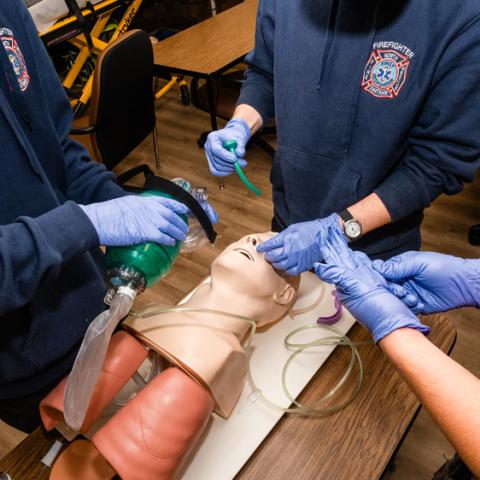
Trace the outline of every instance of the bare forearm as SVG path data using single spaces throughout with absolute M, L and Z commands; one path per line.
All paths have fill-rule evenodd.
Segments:
M 363 234 L 367 233 L 391 222 L 391 218 L 389 213 L 381 200 L 376 193 L 373 193 L 348 208 L 348 210 L 354 218 L 358 220 L 362 226 L 362 230 Z
M 387 336 L 378 343 L 386 355 L 417 396 L 458 452 L 462 458 L 476 475 L 480 475 L 480 410 L 479 406 L 480 392 L 480 380 L 435 347 L 423 334 L 411 329 L 400 329 Z
M 249 105 L 245 104 L 239 104 L 236 108 L 233 114 L 232 118 L 241 118 L 246 121 L 250 129 L 252 135 L 256 133 L 263 125 L 263 121 L 261 115 L 254 108 Z

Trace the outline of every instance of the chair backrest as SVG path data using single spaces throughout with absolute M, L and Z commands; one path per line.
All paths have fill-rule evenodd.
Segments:
M 122 36 L 106 48 L 98 58 L 94 75 L 90 113 L 90 125 L 95 125 L 95 132 L 93 136 L 93 145 L 97 155 L 108 169 L 112 169 L 142 141 L 150 134 L 155 126 L 155 110 L 153 86 L 153 52 L 151 43 L 147 34 L 140 30 L 132 30 Z

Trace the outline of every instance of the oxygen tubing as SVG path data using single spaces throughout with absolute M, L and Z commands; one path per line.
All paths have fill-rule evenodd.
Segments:
M 244 185 L 256 195 L 259 196 L 262 194 L 261 191 L 250 182 L 241 168 L 237 160 L 236 162 L 235 160 L 234 167 L 237 173 Z M 225 149 L 229 150 L 232 154 L 236 157 L 235 151 L 238 145 L 235 140 L 228 140 L 230 141 L 225 141 L 223 145 Z
M 282 387 L 286 397 L 296 406 L 287 408 L 280 406 L 268 398 L 256 384 L 253 378 L 249 360 L 247 368 L 247 378 L 252 389 L 252 394 L 258 395 L 263 402 L 272 407 L 286 413 L 291 413 L 309 416 L 322 416 L 337 412 L 351 404 L 359 392 L 363 383 L 363 366 L 356 346 L 365 344 L 367 342 L 353 342 L 335 327 L 313 323 L 305 325 L 290 332 L 284 339 L 284 346 L 288 349 L 293 351 L 284 365 L 282 371 Z M 310 349 L 325 346 L 347 346 L 351 349 L 352 355 L 348 366 L 339 381 L 324 395 L 311 405 L 302 404 L 289 392 L 286 376 L 289 368 L 296 357 Z M 211 309 L 176 306 L 157 309 L 144 314 L 132 314 L 138 317 L 143 318 L 170 313 L 206 313 L 243 321 L 250 325 L 250 334 L 245 343 L 246 350 L 251 353 L 252 343 L 256 330 L 256 321 L 241 315 Z M 331 399 L 347 381 L 354 370 L 356 363 L 358 367 L 358 375 L 356 384 L 354 389 L 347 399 L 336 405 L 323 408 L 317 408 L 318 405 Z M 335 335 L 307 342 L 291 342 L 292 337 L 307 329 L 318 329 L 331 332 Z M 206 325 L 193 324 L 197 327 L 214 328 Z M 189 326 L 187 324 L 177 326 Z
M 234 167 L 237 173 L 241 180 L 248 189 L 252 191 L 255 195 L 259 196 L 261 195 L 261 191 L 250 182 L 244 173 L 239 164 L 237 160 L 234 164 Z

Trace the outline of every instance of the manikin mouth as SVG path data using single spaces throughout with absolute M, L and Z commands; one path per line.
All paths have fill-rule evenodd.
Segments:
M 234 251 L 235 251 L 246 257 L 247 259 L 251 261 L 255 261 L 252 254 L 246 249 L 240 248 L 235 248 Z

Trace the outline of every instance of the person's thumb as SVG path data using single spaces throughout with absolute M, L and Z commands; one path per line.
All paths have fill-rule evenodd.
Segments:
M 207 202 L 201 202 L 201 205 L 206 214 L 213 225 L 217 224 L 219 219 L 218 215 L 214 208 Z
M 316 262 L 313 267 L 316 274 L 320 279 L 328 283 L 332 284 L 336 284 L 339 280 L 339 271 L 338 267 L 324 263 Z

